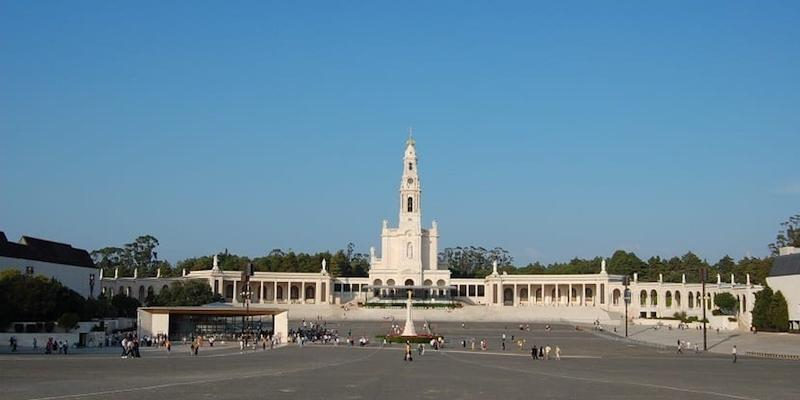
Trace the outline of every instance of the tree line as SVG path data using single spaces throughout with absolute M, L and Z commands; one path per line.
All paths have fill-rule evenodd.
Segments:
M 764 285 L 772 263 L 772 255 L 763 258 L 747 257 L 736 260 L 726 255 L 713 264 L 691 252 L 682 255 L 665 258 L 654 256 L 644 261 L 633 252 L 617 249 L 607 261 L 607 273 L 631 276 L 636 272 L 641 281 L 656 281 L 661 276 L 665 282 L 681 282 L 683 275 L 690 282 L 700 282 L 699 272 L 701 267 L 709 269 L 709 280 L 715 281 L 717 273 L 728 282 L 732 273 L 742 282 L 746 274 L 750 274 L 752 283 Z M 537 261 L 523 266 L 515 266 L 513 257 L 503 247 L 458 246 L 445 248 L 438 256 L 438 264 L 447 266 L 454 278 L 483 278 L 492 272 L 492 265 L 496 260 L 500 272 L 511 274 L 588 274 L 601 272 L 602 256 L 588 259 L 574 258 L 567 262 L 556 262 L 545 265 Z M 369 255 L 356 252 L 352 241 L 344 249 L 311 253 L 288 251 L 273 249 L 263 256 L 251 258 L 230 253 L 226 250 L 217 254 L 220 266 L 224 270 L 241 270 L 252 262 L 256 271 L 271 272 L 319 272 L 323 258 L 327 260 L 328 270 L 334 277 L 367 277 L 369 268 Z M 132 276 L 134 268 L 138 268 L 139 276 L 154 276 L 160 267 L 162 276 L 180 276 L 182 271 L 205 270 L 211 268 L 213 255 L 193 257 L 178 261 L 174 267 L 168 262 L 157 258 L 158 239 L 151 235 L 144 235 L 121 247 L 107 247 L 93 251 L 91 255 L 97 266 L 103 269 L 105 276 L 113 276 L 115 268 L 119 268 L 121 276 Z M 800 213 L 783 222 L 775 241 L 767 246 L 775 256 L 781 246 L 800 246 Z

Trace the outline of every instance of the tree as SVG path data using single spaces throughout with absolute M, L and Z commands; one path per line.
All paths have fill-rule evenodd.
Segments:
M 623 250 L 616 250 L 609 260 L 607 269 L 609 274 L 617 274 L 631 276 L 635 271 L 640 273 L 646 269 L 647 265 L 637 256 L 632 252 L 627 252 Z
M 727 292 L 715 294 L 714 301 L 715 305 L 721 310 L 724 315 L 734 315 L 738 308 L 738 301 L 732 294 Z
M 460 247 L 452 248 L 445 248 L 438 256 L 440 263 L 445 264 L 451 270 L 453 277 L 483 277 L 491 273 L 493 261 L 497 261 L 499 268 L 512 267 L 513 259 L 507 251 L 500 247 L 489 249 L 474 246 Z
M 783 332 L 787 331 L 789 326 L 788 323 L 788 306 L 786 300 L 781 291 L 776 291 L 772 297 L 769 312 L 769 318 L 772 329 Z
M 764 329 L 768 330 L 772 329 L 772 326 L 770 318 L 770 309 L 772 304 L 773 290 L 768 286 L 764 286 L 764 289 L 755 294 L 755 300 L 752 311 L 753 325 L 758 329 L 764 330 Z
M 793 246 L 794 247 L 800 247 L 800 213 L 792 216 L 786 221 L 780 224 L 783 229 L 778 234 L 776 237 L 776 241 L 768 246 L 770 249 L 773 255 L 778 255 L 781 247 Z
M 200 280 L 191 280 L 184 282 L 180 281 L 172 283 L 169 287 L 165 288 L 157 295 L 153 301 L 153 305 L 166 306 L 198 306 L 215 302 L 223 301 L 220 295 L 213 293 L 207 282 Z
M 119 317 L 125 317 L 132 318 L 136 317 L 137 308 L 141 306 L 141 304 L 137 299 L 127 296 L 123 294 L 117 294 L 111 298 L 111 303 L 118 313 Z
M 64 332 L 69 332 L 77 327 L 79 321 L 79 317 L 77 313 L 68 312 L 70 313 L 65 313 L 60 316 L 57 321 L 58 325 L 66 331 Z

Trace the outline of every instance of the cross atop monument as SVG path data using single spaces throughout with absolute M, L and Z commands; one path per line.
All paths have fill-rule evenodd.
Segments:
M 407 145 L 415 145 L 415 140 L 413 137 L 413 127 L 409 127 L 408 129 L 408 133 L 409 135 L 407 141 Z

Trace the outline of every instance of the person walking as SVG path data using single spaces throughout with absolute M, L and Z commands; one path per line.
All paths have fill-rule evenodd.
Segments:
M 536 360 L 538 357 L 538 352 L 537 347 L 538 346 L 534 345 L 531 350 L 531 353 L 532 359 Z
M 408 340 L 406 343 L 405 350 L 404 361 L 412 361 L 412 355 L 410 343 Z
M 548 344 L 545 348 L 545 360 L 549 360 L 549 355 L 552 349 Z
M 733 363 L 736 363 L 737 361 L 737 349 L 736 345 L 733 345 L 732 350 L 732 355 Z
M 561 352 L 560 347 L 557 345 L 555 348 L 555 356 L 556 360 L 560 360 L 560 356 Z

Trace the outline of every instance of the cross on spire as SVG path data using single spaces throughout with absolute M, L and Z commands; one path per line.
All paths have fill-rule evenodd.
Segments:
M 409 135 L 407 141 L 407 145 L 415 145 L 415 140 L 413 137 L 413 127 L 409 127 L 408 129 L 408 133 Z

